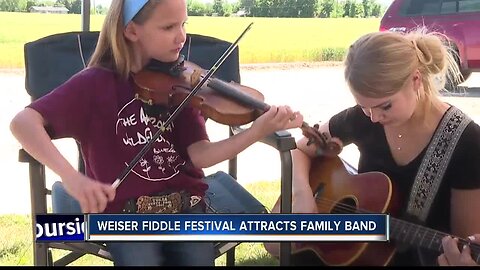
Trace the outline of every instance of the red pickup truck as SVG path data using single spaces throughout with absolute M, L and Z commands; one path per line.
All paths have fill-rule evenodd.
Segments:
M 457 61 L 465 81 L 473 71 L 480 71 L 480 0 L 394 0 L 387 10 L 381 21 L 380 27 L 379 31 L 408 31 L 422 25 L 426 25 L 429 29 L 444 33 L 451 41 L 453 48 L 457 51 L 458 55 Z

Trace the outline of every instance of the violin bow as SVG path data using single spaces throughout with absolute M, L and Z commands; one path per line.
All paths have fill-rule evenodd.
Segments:
M 116 189 L 126 178 L 128 175 L 138 163 L 140 160 L 151 147 L 153 144 L 160 136 L 183 109 L 187 104 L 190 100 L 201 88 L 219 68 L 238 45 L 239 41 L 242 39 L 246 32 L 250 30 L 253 23 L 252 21 L 244 30 L 238 38 L 233 42 L 208 71 L 202 78 L 195 86 L 192 90 L 177 107 L 164 123 L 141 150 L 133 159 L 112 184 L 112 187 Z

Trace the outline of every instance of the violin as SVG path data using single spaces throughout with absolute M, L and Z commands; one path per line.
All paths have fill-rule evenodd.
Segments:
M 252 122 L 271 107 L 264 102 L 264 95 L 256 89 L 233 82 L 226 82 L 212 76 L 190 100 L 190 105 L 199 109 L 203 116 L 211 119 L 219 123 L 231 126 L 239 126 Z M 160 108 L 167 112 L 181 103 L 190 93 L 192 89 L 200 80 L 205 73 L 203 69 L 195 63 L 186 61 L 181 54 L 179 58 L 175 63 L 164 63 L 154 60 L 138 73 L 132 74 L 135 86 L 135 98 L 142 101 L 147 106 Z M 338 141 L 332 140 L 318 130 L 318 125 L 311 127 L 304 121 L 301 127 L 303 135 L 309 139 L 308 144 L 316 143 L 318 155 L 336 156 L 341 152 L 342 146 Z
M 190 94 L 191 90 L 205 73 L 203 69 L 195 63 L 183 60 L 181 56 L 179 61 L 171 64 L 171 68 L 166 67 L 164 63 L 157 61 L 150 62 L 148 66 L 132 76 L 135 84 L 135 97 L 150 106 L 156 106 L 168 111 L 177 106 Z M 213 78 L 204 85 L 190 101 L 190 105 L 199 109 L 205 117 L 209 118 L 219 123 L 232 126 L 238 126 L 246 124 L 254 120 L 263 113 L 259 108 L 245 105 L 232 98 L 227 98 L 221 93 L 213 88 L 212 84 L 223 82 L 216 78 Z M 256 100 L 264 100 L 264 95 L 255 89 L 233 82 L 225 84 L 251 97 Z

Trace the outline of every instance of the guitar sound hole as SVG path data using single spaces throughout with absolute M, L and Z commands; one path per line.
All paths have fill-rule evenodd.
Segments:
M 351 214 L 356 212 L 357 208 L 357 206 L 354 199 L 350 198 L 344 198 L 334 205 L 331 212 L 333 214 Z

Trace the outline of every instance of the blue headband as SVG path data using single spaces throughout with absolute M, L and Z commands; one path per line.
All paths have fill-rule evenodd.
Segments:
M 135 16 L 143 7 L 149 0 L 124 0 L 123 9 L 123 14 L 124 26 L 126 26 Z

